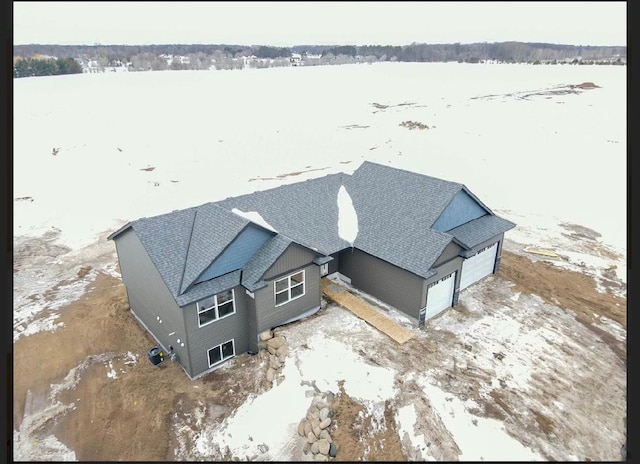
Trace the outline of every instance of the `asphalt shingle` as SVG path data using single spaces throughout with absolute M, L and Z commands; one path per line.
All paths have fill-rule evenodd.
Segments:
M 455 228 L 447 232 L 468 248 L 472 248 L 489 239 L 497 235 L 505 232 L 515 227 L 514 223 L 495 215 L 486 215 L 473 220 Z

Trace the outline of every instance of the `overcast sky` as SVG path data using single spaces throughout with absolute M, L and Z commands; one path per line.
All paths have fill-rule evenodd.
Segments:
M 456 43 L 519 41 L 582 45 L 626 45 L 626 2 L 336 2 L 35 2 L 14 1 L 13 5 L 14 17 L 14 44 L 154 44 L 193 43 L 284 46 L 303 45 L 406 45 L 412 43 Z

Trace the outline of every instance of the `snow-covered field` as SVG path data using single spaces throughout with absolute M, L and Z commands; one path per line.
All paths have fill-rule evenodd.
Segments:
M 41 330 L 56 330 L 56 308 L 81 296 L 85 285 L 100 271 L 115 273 L 115 247 L 105 236 L 130 220 L 340 171 L 352 172 L 365 159 L 463 183 L 497 213 L 519 225 L 507 234 L 506 250 L 534 247 L 553 251 L 562 258 L 550 262 L 603 279 L 609 267 L 626 282 L 626 66 L 560 66 L 382 63 L 377 64 L 208 72 L 182 71 L 92 74 L 14 79 L 14 340 Z M 285 430 L 293 431 L 309 404 L 299 381 L 313 377 L 320 388 L 336 391 L 336 381 L 345 380 L 345 391 L 379 415 L 381 402 L 397 396 L 398 371 L 390 362 L 381 367 L 367 364 L 340 339 L 311 331 L 305 341 L 313 350 L 295 352 L 285 368 L 285 382 L 242 406 L 221 427 L 202 434 L 194 447 L 205 458 L 209 441 L 215 439 L 248 458 L 259 443 L 269 443 L 269 459 L 289 459 L 292 444 L 283 439 Z M 460 459 L 539 459 L 541 450 L 562 460 L 581 456 L 550 449 L 541 443 L 520 444 L 493 419 L 468 416 L 474 405 L 443 389 L 434 379 L 421 374 L 410 380 L 420 386 L 458 446 Z M 526 331 L 524 351 L 514 351 L 511 363 L 498 366 L 506 386 L 526 393 L 534 367 L 533 361 L 545 350 L 538 343 L 552 336 L 540 328 Z M 436 459 L 441 455 L 429 450 L 426 437 L 411 430 L 424 413 L 398 403 L 397 426 L 421 452 L 413 458 Z M 262 437 L 246 437 L 246 424 L 282 401 L 288 405 Z M 524 321 L 513 321 L 494 313 L 490 322 L 500 327 L 501 338 L 523 331 Z M 587 249 L 575 240 L 573 224 L 588 228 L 595 248 Z M 471 329 L 452 324 L 447 329 L 474 338 L 488 327 L 479 323 Z M 626 329 L 605 317 L 602 329 L 626 339 Z M 343 331 L 362 329 L 360 322 L 340 317 Z M 481 305 L 470 288 L 463 303 Z M 566 87 L 592 81 L 598 88 L 584 89 Z M 404 121 L 423 123 L 428 129 L 402 127 Z M 523 296 L 521 303 L 535 309 L 540 302 Z M 444 327 L 452 316 L 444 313 L 434 328 Z M 287 334 L 290 344 L 297 338 L 292 330 Z

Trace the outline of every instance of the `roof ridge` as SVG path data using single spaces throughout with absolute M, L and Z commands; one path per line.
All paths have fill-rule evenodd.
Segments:
M 387 169 L 391 169 L 405 173 L 421 177 L 424 177 L 444 182 L 461 186 L 465 184 L 454 181 L 449 180 L 439 177 L 431 176 L 423 173 L 402 168 L 394 166 L 386 165 L 379 163 L 367 160 L 366 159 L 356 171 L 360 169 L 363 166 L 367 164 Z
M 194 231 L 195 221 L 199 211 L 199 207 L 196 207 L 194 213 L 189 236 L 189 240 L 188 244 L 186 248 L 186 252 L 182 270 L 180 282 L 177 291 L 177 295 L 181 295 L 185 292 L 182 289 L 189 253 L 191 247 L 191 243 Z

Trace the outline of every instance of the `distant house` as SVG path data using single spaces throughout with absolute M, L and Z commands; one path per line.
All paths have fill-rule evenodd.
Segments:
M 498 270 L 504 233 L 515 225 L 497 216 L 464 185 L 365 161 L 352 175 L 339 173 L 130 222 L 108 237 L 115 241 L 123 281 L 126 287 L 131 311 L 165 350 L 171 345 L 188 376 L 195 379 L 238 353 L 257 352 L 258 337 L 261 332 L 315 313 L 321 305 L 320 279 L 324 275 L 333 274 L 400 310 L 422 327 L 427 319 L 456 304 L 461 290 Z M 342 186 L 346 190 L 357 216 L 357 234 L 351 244 L 341 237 L 341 213 L 337 197 Z

